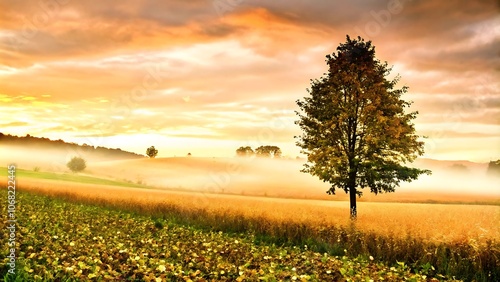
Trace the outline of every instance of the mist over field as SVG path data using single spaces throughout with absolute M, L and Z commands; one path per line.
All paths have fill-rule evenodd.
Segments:
M 87 168 L 80 174 L 150 186 L 162 189 L 169 189 L 251 196 L 340 200 L 348 200 L 347 195 L 339 189 L 334 197 L 326 194 L 329 185 L 308 174 L 300 172 L 306 159 L 284 159 L 248 158 L 242 157 L 224 158 L 176 157 L 150 159 L 146 158 L 115 160 L 113 154 L 98 154 L 59 148 L 42 149 L 16 146 L 0 146 L 0 162 L 6 166 L 11 163 L 17 164 L 19 168 L 29 170 L 37 168 L 41 171 L 61 173 L 69 173 L 66 163 L 76 154 L 80 154 L 87 162 Z M 487 164 L 464 161 L 441 161 L 425 159 L 420 159 L 411 165 L 432 170 L 432 175 L 423 175 L 417 180 L 411 183 L 404 183 L 392 193 L 375 196 L 365 189 L 361 201 L 393 200 L 434 199 L 446 200 L 447 195 L 458 195 L 471 201 L 478 197 L 500 198 L 499 178 L 487 177 Z M 462 169 L 458 171 L 454 166 L 460 165 Z

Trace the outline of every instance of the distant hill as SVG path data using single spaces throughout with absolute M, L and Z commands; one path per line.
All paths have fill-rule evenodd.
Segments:
M 108 161 L 115 160 L 136 159 L 145 158 L 145 156 L 131 152 L 125 151 L 118 148 L 114 149 L 97 146 L 96 147 L 85 144 L 81 145 L 61 140 L 53 140 L 41 137 L 41 138 L 28 135 L 22 137 L 0 133 L 0 147 L 16 149 L 22 149 L 22 151 L 31 152 L 33 153 L 32 157 L 37 158 L 37 153 L 48 152 L 64 152 L 70 154 L 74 153 L 76 155 L 83 155 L 90 161 Z

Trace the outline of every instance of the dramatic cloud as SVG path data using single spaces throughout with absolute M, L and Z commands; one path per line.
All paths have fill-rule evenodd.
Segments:
M 115 3 L 100 1 L 43 0 L 39 1 L 3 1 L 0 5 L 0 114 L 2 132 L 23 135 L 28 134 L 102 146 L 118 147 L 143 153 L 145 147 L 155 144 L 163 155 L 184 154 L 186 150 L 209 156 L 231 156 L 238 145 L 250 144 L 254 146 L 273 144 L 281 146 L 285 155 L 296 156 L 299 152 L 292 137 L 301 133 L 294 123 L 295 100 L 305 97 L 309 79 L 320 77 L 326 70 L 325 55 L 334 52 L 337 45 L 345 40 L 345 35 L 360 36 L 373 41 L 379 59 L 393 65 L 393 75 L 401 74 L 401 83 L 410 87 L 408 98 L 414 101 L 413 108 L 421 113 L 416 123 L 420 134 L 429 136 L 427 157 L 467 159 L 482 161 L 500 157 L 500 82 L 498 75 L 500 68 L 500 21 L 498 1 L 424 1 L 410 0 L 362 1 L 247 0 L 243 1 L 218 0 L 122 1 Z

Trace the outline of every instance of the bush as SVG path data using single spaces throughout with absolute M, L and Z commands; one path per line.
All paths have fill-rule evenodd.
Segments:
M 67 164 L 67 166 L 72 172 L 76 172 L 83 171 L 86 167 L 86 162 L 83 158 L 74 156 Z

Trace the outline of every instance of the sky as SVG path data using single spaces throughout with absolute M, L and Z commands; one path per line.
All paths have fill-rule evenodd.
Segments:
M 2 0 L 0 7 L 0 131 L 7 134 L 36 136 L 121 149 L 145 154 L 146 148 L 153 145 L 159 150 L 158 157 L 185 156 L 189 152 L 196 156 L 234 156 L 236 148 L 244 146 L 278 145 L 286 156 L 295 157 L 301 153 L 293 136 L 301 133 L 295 122 L 296 100 L 306 96 L 311 79 L 319 78 L 327 71 L 325 56 L 334 52 L 339 44 L 345 42 L 347 33 L 352 37 L 360 36 L 376 45 L 376 57 L 394 67 L 391 76 L 401 75 L 401 85 L 409 86 L 409 92 L 403 99 L 415 101 L 411 108 L 420 112 L 415 122 L 418 135 L 427 136 L 425 157 L 446 160 L 470 160 L 480 162 L 500 159 L 500 9 L 498 1 L 421 1 L 413 0 L 365 1 L 290 0 L 272 1 L 242 0 L 98 1 L 52 0 L 24 1 Z

